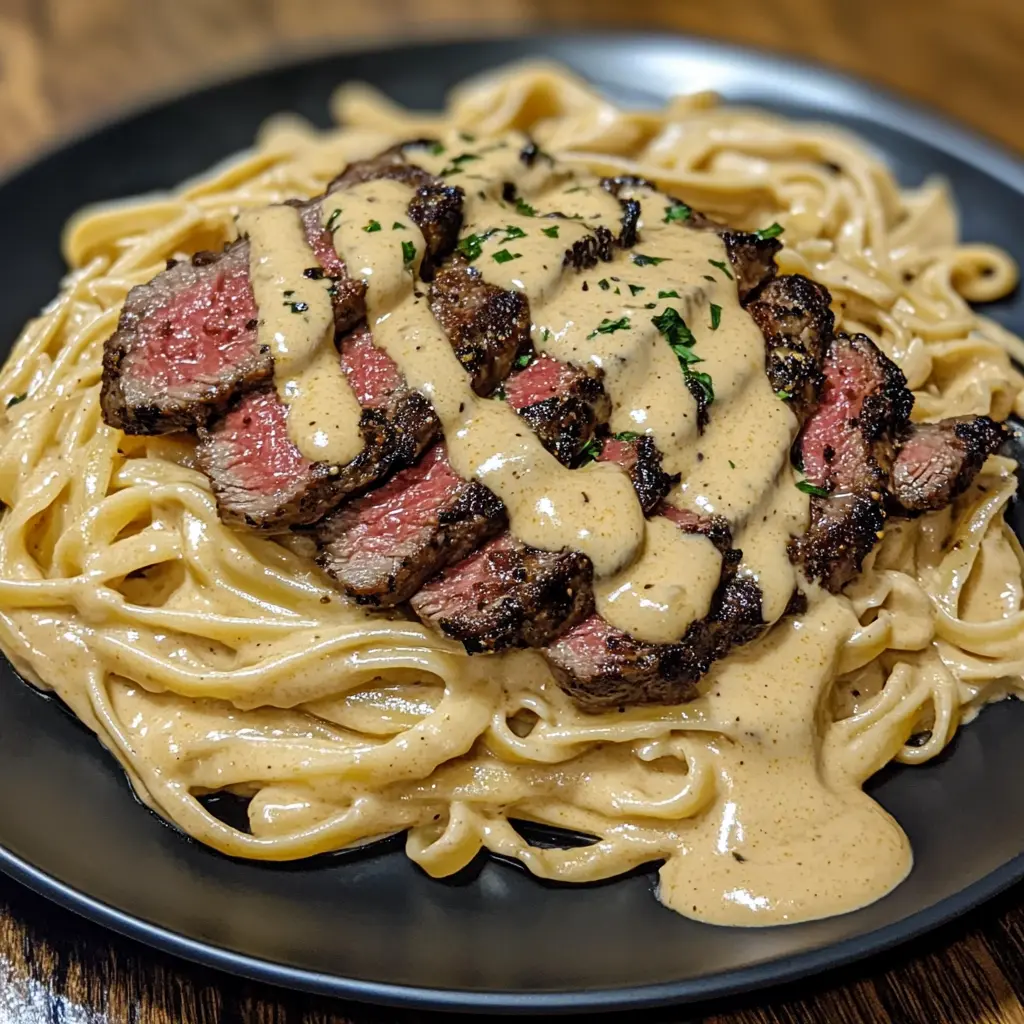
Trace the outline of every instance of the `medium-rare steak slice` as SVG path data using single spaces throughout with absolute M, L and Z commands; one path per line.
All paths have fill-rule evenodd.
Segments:
M 662 455 L 651 436 L 623 433 L 604 440 L 596 460 L 616 463 L 624 468 L 629 475 L 641 506 L 646 514 L 651 514 L 680 477 L 666 474 L 662 468 Z
M 816 495 L 811 500 L 811 523 L 806 533 L 791 543 L 790 556 L 802 565 L 806 576 L 836 592 L 852 578 L 878 539 L 885 520 L 883 504 L 895 455 L 896 439 L 904 431 L 914 402 L 901 371 L 865 335 L 839 335 L 834 338 L 823 365 L 825 382 L 818 407 L 806 421 L 797 444 L 804 473 L 812 486 L 828 492 L 828 497 Z
M 271 354 L 257 343 L 257 311 L 248 275 L 249 247 L 245 240 L 234 243 L 220 253 L 197 253 L 191 260 L 174 263 L 147 283 L 133 287 L 126 298 L 115 333 L 105 342 L 101 402 L 105 422 L 130 434 L 157 434 L 195 427 L 225 408 L 236 393 L 260 386 L 272 377 Z
M 437 444 L 416 465 L 400 471 L 385 484 L 346 504 L 318 524 L 316 534 L 320 550 L 317 562 L 335 579 L 343 591 L 360 603 L 388 607 L 406 601 L 435 573 L 470 554 L 479 544 L 505 529 L 507 520 L 503 505 L 489 490 L 478 483 L 464 481 L 451 470 L 443 444 Z
M 902 441 L 892 469 L 890 484 L 890 494 L 896 506 L 895 512 L 920 512 L 944 508 L 967 489 L 989 455 L 996 451 L 1007 436 L 1004 428 L 986 416 L 949 418 L 936 423 L 913 424 Z
M 430 287 L 430 302 L 432 311 L 446 333 L 461 364 L 471 376 L 474 390 L 481 396 L 487 396 L 508 376 L 518 355 L 528 349 L 530 334 L 530 314 L 527 299 L 519 292 L 507 291 L 485 281 L 480 273 L 461 256 L 455 255 L 437 271 Z
M 337 505 L 344 496 L 366 490 L 398 469 L 411 464 L 437 435 L 439 427 L 434 413 L 421 395 L 408 389 L 390 357 L 373 345 L 368 330 L 359 328 L 344 339 L 340 356 L 343 369 L 364 410 L 360 422 L 365 447 L 350 463 L 340 466 L 307 460 L 290 439 L 287 428 L 287 409 L 271 387 L 244 396 L 228 414 L 206 428 L 200 428 L 199 463 L 210 479 L 224 522 L 273 533 L 315 522 Z
M 570 364 L 541 355 L 505 381 L 503 387 L 506 400 L 531 426 L 543 445 L 563 464 L 572 465 L 593 438 L 598 427 L 606 423 L 611 414 L 611 403 L 600 379 Z
M 463 644 L 469 654 L 504 650 L 511 647 L 541 647 L 586 618 L 593 609 L 593 567 L 588 557 L 573 551 L 549 552 L 526 546 L 505 533 L 430 581 L 411 599 L 412 608 L 423 621 Z
M 800 422 L 804 421 L 814 408 L 824 383 L 822 365 L 833 336 L 834 316 L 830 308 L 831 296 L 825 288 L 801 275 L 783 275 L 770 280 L 746 308 L 764 335 L 766 347 L 766 372 L 775 392 L 787 401 Z

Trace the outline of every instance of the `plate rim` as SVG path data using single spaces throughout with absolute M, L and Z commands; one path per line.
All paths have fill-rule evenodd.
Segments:
M 769 989 L 866 960 L 934 930 L 990 900 L 1024 878 L 1024 850 L 965 888 L 904 918 L 829 945 L 679 981 L 593 989 L 516 991 L 434 988 L 349 978 L 271 961 L 186 936 L 112 906 L 39 869 L 0 843 L 0 872 L 61 907 L 129 939 L 196 964 L 281 988 L 388 1006 L 449 1011 L 511 1014 L 610 1011 L 705 1002 Z M 79 144 L 126 123 L 146 119 L 182 100 L 312 64 L 356 55 L 367 58 L 447 47 L 487 47 L 510 42 L 524 48 L 523 58 L 531 47 L 583 43 L 626 49 L 659 45 L 669 50 L 698 52 L 716 61 L 746 59 L 764 69 L 795 74 L 813 87 L 816 97 L 843 98 L 846 114 L 869 116 L 871 121 L 973 165 L 1024 196 L 1024 158 L 1007 145 L 915 99 L 907 98 L 884 86 L 810 60 L 694 34 L 651 31 L 615 32 L 583 29 L 545 33 L 529 29 L 521 33 L 420 35 L 387 42 L 367 39 L 290 49 L 280 60 L 235 62 L 222 74 L 204 76 L 183 87 L 155 91 L 135 103 L 116 108 L 54 138 L 0 174 L 0 190 L 31 176 L 41 167 Z M 19 676 L 21 683 L 37 694 L 42 692 Z

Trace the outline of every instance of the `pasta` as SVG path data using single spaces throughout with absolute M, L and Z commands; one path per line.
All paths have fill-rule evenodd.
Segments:
M 475 659 L 414 621 L 349 605 L 315 567 L 304 538 L 265 539 L 224 526 L 188 435 L 128 436 L 104 424 L 98 403 L 103 349 L 129 288 L 151 279 L 166 261 L 233 239 L 238 214 L 297 196 L 318 195 L 342 166 L 412 135 L 456 130 L 485 138 L 512 130 L 528 133 L 561 161 L 595 173 L 636 175 L 741 229 L 776 220 L 786 229 L 779 270 L 803 273 L 830 288 L 839 325 L 868 334 L 903 371 L 916 398 L 914 418 L 1024 412 L 1023 342 L 968 306 L 1004 296 L 1018 281 L 1014 263 L 995 247 L 960 243 L 954 198 L 940 179 L 905 190 L 864 143 L 832 127 L 794 123 L 759 111 L 724 107 L 709 93 L 678 97 L 659 111 L 622 111 L 559 67 L 529 63 L 459 85 L 442 114 L 411 114 L 364 86 L 343 86 L 332 103 L 340 127 L 324 132 L 289 114 L 268 120 L 252 148 L 172 192 L 85 210 L 68 224 L 63 245 L 70 269 L 55 300 L 25 328 L 0 375 L 0 397 L 8 406 L 0 444 L 0 645 L 23 677 L 57 694 L 119 759 L 141 799 L 190 835 L 229 855 L 267 860 L 302 858 L 406 830 L 407 855 L 434 877 L 456 873 L 483 849 L 518 860 L 539 877 L 586 883 L 662 859 L 660 899 L 682 914 L 722 924 L 770 924 L 842 913 L 882 896 L 911 869 L 907 838 L 859 787 L 889 760 L 918 765 L 937 755 L 986 702 L 1019 692 L 1024 671 L 1024 556 L 1002 513 L 1016 489 L 1015 463 L 992 455 L 974 486 L 948 510 L 891 523 L 860 577 L 840 596 L 819 595 L 803 614 L 713 667 L 700 698 L 684 705 L 585 714 L 559 689 L 541 655 L 528 649 Z M 511 823 L 521 818 L 598 837 L 591 845 L 550 850 L 530 845 Z M 208 810 L 201 797 L 220 790 L 248 799 L 249 832 L 231 827 Z

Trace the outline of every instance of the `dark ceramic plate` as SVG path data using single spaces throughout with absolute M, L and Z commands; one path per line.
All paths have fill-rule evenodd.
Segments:
M 284 867 L 238 862 L 213 853 L 166 826 L 134 800 L 119 767 L 81 726 L 3 667 L 0 691 L 0 868 L 61 904 L 131 936 L 194 960 L 283 985 L 381 1002 L 504 1011 L 581 1010 L 709 999 L 807 975 L 891 946 L 956 916 L 1024 875 L 1024 706 L 1012 701 L 987 709 L 940 760 L 925 767 L 887 771 L 870 788 L 908 831 L 917 866 L 902 887 L 871 907 L 831 920 L 764 930 L 721 929 L 688 921 L 662 908 L 652 896 L 653 869 L 610 883 L 580 888 L 545 886 L 505 863 L 487 862 L 452 883 L 432 881 L 407 861 L 399 845 Z M 0 339 L 9 344 L 23 322 L 53 295 L 63 270 L 57 246 L 63 220 L 84 203 L 170 186 L 249 143 L 262 118 L 292 109 L 323 123 L 330 89 L 345 79 L 370 80 L 404 104 L 439 106 L 448 87 L 467 75 L 537 53 L 564 61 L 625 104 L 658 104 L 672 93 L 714 87 L 731 100 L 758 103 L 799 118 L 826 118 L 857 130 L 881 150 L 906 184 L 938 171 L 951 180 L 962 211 L 965 238 L 995 242 L 1024 262 L 1024 165 L 971 135 L 846 78 L 773 58 L 703 42 L 651 37 L 577 37 L 418 46 L 321 58 L 257 74 L 166 103 L 88 135 L 51 154 L 0 186 L 0 276 L 6 295 L 0 310 Z M 1017 296 L 988 309 L 1005 325 L 1024 332 L 1024 302 Z

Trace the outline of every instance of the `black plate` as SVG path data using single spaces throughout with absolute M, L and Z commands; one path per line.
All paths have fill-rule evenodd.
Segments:
M 690 922 L 663 909 L 652 896 L 653 872 L 587 888 L 545 886 L 510 866 L 489 861 L 455 882 L 434 882 L 405 860 L 399 844 L 374 853 L 275 868 L 227 859 L 186 839 L 135 802 L 118 766 L 56 702 L 41 698 L 4 666 L 0 697 L 0 867 L 33 888 L 96 921 L 182 956 L 277 984 L 381 1002 L 506 1011 L 581 1010 L 707 999 L 806 975 L 878 951 L 938 925 L 1024 876 L 1024 706 L 1011 701 L 991 708 L 959 736 L 950 752 L 927 767 L 886 771 L 870 788 L 908 831 L 918 861 L 909 879 L 888 897 L 857 913 L 815 923 L 762 930 L 723 929 Z M 422 107 L 439 105 L 447 88 L 468 74 L 537 53 L 564 60 L 625 104 L 657 104 L 674 92 L 713 87 L 732 100 L 756 102 L 797 117 L 829 118 L 857 130 L 881 149 L 907 184 L 938 170 L 953 182 L 967 239 L 995 242 L 1024 261 L 1024 166 L 965 132 L 841 76 L 729 47 L 667 38 L 577 36 L 536 40 L 417 46 L 321 58 L 208 88 L 101 129 L 41 159 L 0 186 L 1 276 L 0 339 L 9 344 L 24 321 L 54 294 L 62 269 L 57 242 L 64 219 L 84 203 L 172 185 L 249 142 L 263 117 L 291 109 L 324 123 L 328 94 L 337 83 L 354 77 L 376 83 L 401 102 Z M 1003 324 L 1024 331 L 1024 305 L 1018 296 L 988 309 Z

